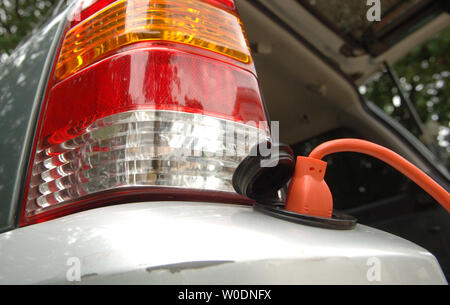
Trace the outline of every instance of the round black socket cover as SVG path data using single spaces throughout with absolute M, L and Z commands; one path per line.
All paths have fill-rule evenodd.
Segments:
M 295 166 L 295 159 L 293 151 L 289 146 L 282 144 L 272 144 L 268 143 L 261 143 L 252 148 L 250 155 L 245 158 L 239 165 L 235 171 L 232 181 L 235 191 L 242 195 L 258 201 L 263 201 L 269 198 L 273 198 L 277 191 L 283 187 L 291 178 L 294 172 Z M 260 149 L 264 144 L 271 152 L 269 156 L 262 156 Z

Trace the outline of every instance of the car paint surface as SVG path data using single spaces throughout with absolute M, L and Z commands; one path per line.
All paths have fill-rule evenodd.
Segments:
M 67 284 L 75 283 L 88 284 L 103 283 L 118 284 L 359 284 L 447 284 L 444 276 L 435 258 L 426 250 L 410 242 L 390 234 L 358 224 L 353 230 L 341 231 L 311 227 L 276 219 L 258 212 L 248 206 L 195 202 L 143 202 L 112 206 L 86 211 L 0 234 L 0 283 L 15 284 L 50 283 Z M 72 270 L 78 260 L 80 281 L 73 281 Z
M 17 214 L 19 200 L 24 186 L 23 182 L 35 130 L 37 115 L 45 89 L 49 73 L 57 47 L 58 40 L 64 14 L 60 14 L 34 33 L 8 57 L 5 63 L 0 66 L 0 193 L 0 232 L 13 228 Z

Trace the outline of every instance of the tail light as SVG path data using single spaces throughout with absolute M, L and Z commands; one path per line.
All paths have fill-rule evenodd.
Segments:
M 234 170 L 253 145 L 269 137 L 265 114 L 247 41 L 233 1 L 229 0 L 96 0 L 78 2 L 70 14 L 43 105 L 34 146 L 20 225 L 27 225 L 95 206 L 133 200 L 133 195 L 140 200 L 162 199 L 189 198 L 223 201 L 242 200 L 234 193 L 231 181 Z

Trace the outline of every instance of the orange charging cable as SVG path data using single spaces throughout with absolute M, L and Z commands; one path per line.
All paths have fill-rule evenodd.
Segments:
M 288 191 L 288 196 L 286 204 L 286 209 L 298 213 L 326 217 L 331 217 L 332 207 L 332 198 L 327 186 L 323 178 L 325 174 L 326 163 L 320 160 L 326 156 L 333 153 L 344 152 L 356 152 L 366 154 L 381 160 L 390 165 L 408 177 L 428 193 L 450 213 L 450 194 L 442 187 L 427 175 L 411 163 L 396 153 L 382 146 L 367 141 L 356 139 L 340 139 L 327 142 L 320 145 L 313 150 L 308 157 L 298 157 L 294 176 Z

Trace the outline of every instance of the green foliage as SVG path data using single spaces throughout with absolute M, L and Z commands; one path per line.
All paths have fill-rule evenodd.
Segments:
M 0 0 L 0 54 L 4 53 L 8 53 L 15 48 L 18 44 L 42 19 L 57 2 L 57 0 Z
M 387 73 L 379 73 L 374 80 L 360 89 L 367 99 L 373 102 L 399 122 L 421 140 L 443 159 L 447 159 L 450 151 L 449 147 L 450 135 L 450 88 L 448 84 L 450 73 L 450 28 L 447 28 L 422 45 L 412 50 L 409 54 L 393 65 L 393 69 L 399 77 L 402 88 L 413 104 L 424 125 L 425 133 L 422 133 L 412 119 L 407 107 L 401 103 L 397 89 Z
M 450 87 L 446 86 L 450 73 L 450 28 L 446 29 L 423 45 L 413 50 L 410 54 L 394 65 L 394 68 L 400 76 L 404 78 L 404 87 L 408 92 L 423 122 L 426 122 L 431 119 L 437 121 L 444 126 L 449 126 L 450 112 Z

